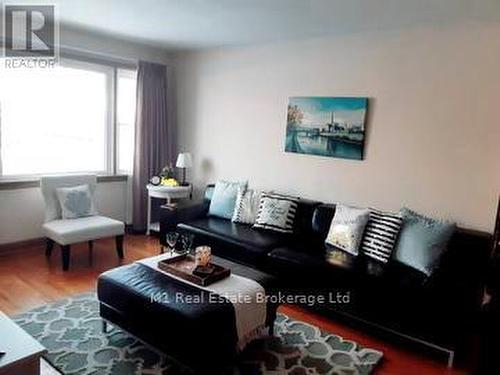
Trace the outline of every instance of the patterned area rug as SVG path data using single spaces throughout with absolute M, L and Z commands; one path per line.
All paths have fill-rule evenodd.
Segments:
M 161 374 L 176 375 L 189 374 L 188 370 L 168 357 L 153 350 L 115 326 L 104 335 L 101 331 L 101 320 L 98 313 L 98 305 L 95 294 L 89 293 L 76 296 L 34 309 L 15 317 L 15 321 L 25 330 L 39 341 L 48 349 L 46 360 L 63 373 L 70 375 L 112 375 Z M 301 375 L 324 374 L 370 374 L 383 355 L 380 351 L 361 347 L 352 341 L 344 340 L 339 336 L 322 332 L 316 327 L 279 314 L 275 325 L 275 337 L 254 341 L 241 355 L 237 368 L 228 370 L 228 374 L 282 374 Z

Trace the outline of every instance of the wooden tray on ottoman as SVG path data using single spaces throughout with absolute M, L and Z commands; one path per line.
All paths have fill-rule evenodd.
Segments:
M 183 279 L 187 281 L 204 287 L 226 278 L 230 276 L 231 270 L 210 262 L 210 265 L 215 269 L 211 274 L 204 276 L 192 274 L 195 268 L 195 257 L 189 254 L 184 254 L 182 255 L 163 260 L 158 262 L 158 267 L 162 270 L 175 276 Z

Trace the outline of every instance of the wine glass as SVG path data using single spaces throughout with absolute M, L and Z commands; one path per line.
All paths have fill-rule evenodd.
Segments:
M 192 249 L 194 239 L 194 235 L 192 234 L 184 234 L 181 236 L 181 240 L 182 248 L 183 253 L 190 253 Z
M 170 255 L 173 255 L 175 248 L 177 242 L 179 237 L 179 233 L 175 232 L 170 232 L 166 234 L 166 241 L 169 247 L 170 253 Z

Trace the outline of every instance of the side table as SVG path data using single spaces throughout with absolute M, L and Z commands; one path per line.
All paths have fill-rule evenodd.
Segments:
M 40 374 L 40 357 L 46 353 L 46 349 L 37 341 L 16 324 L 11 319 L 0 311 L 0 350 L 5 352 L 0 358 L 0 374 L 5 375 L 36 375 Z
M 167 186 L 147 184 L 147 188 L 148 192 L 147 215 L 147 230 L 146 234 L 150 235 L 151 230 L 159 232 L 159 223 L 151 223 L 151 204 L 153 198 L 166 200 L 167 204 L 171 204 L 173 199 L 192 199 L 192 185 L 182 186 Z

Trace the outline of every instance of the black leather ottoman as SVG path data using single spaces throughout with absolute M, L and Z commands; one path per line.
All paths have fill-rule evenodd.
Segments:
M 217 299 L 217 303 L 209 303 L 211 292 L 199 289 L 139 263 L 134 263 L 105 272 L 98 277 L 97 292 L 100 305 L 100 315 L 104 320 L 114 324 L 179 361 L 194 370 L 205 374 L 214 373 L 234 362 L 237 352 L 237 339 L 234 306 L 228 301 Z M 254 269 L 220 258 L 214 257 L 214 262 L 231 269 L 232 273 L 255 280 L 271 295 L 276 289 L 275 279 L 269 275 Z M 277 306 L 269 303 L 267 309 L 267 326 L 273 328 Z M 193 303 L 185 303 L 186 298 L 191 298 Z

